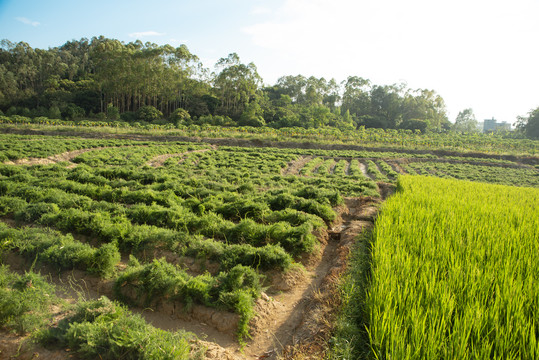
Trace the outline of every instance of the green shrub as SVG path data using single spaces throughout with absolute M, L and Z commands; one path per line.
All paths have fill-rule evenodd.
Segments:
M 167 299 L 180 301 L 189 308 L 194 302 L 208 306 L 227 309 L 237 312 L 242 320 L 239 331 L 240 342 L 248 334 L 248 323 L 253 314 L 254 299 L 260 296 L 261 288 L 260 277 L 253 268 L 237 265 L 227 272 L 222 272 L 216 277 L 206 274 L 195 277 L 190 276 L 182 270 L 169 263 L 163 258 L 141 266 L 134 260 L 128 267 L 116 280 L 114 286 L 114 291 L 117 296 L 124 301 L 146 306 Z M 129 293 L 133 289 L 135 293 Z
M 23 333 L 32 331 L 43 326 L 49 313 L 49 307 L 56 299 L 53 287 L 46 282 L 40 275 L 30 272 L 20 275 L 10 272 L 7 266 L 0 265 L 0 325 L 13 329 L 19 333 Z
M 12 215 L 13 214 L 21 211 L 26 208 L 28 204 L 25 200 L 15 197 L 4 196 L 0 196 L 0 216 Z
M 100 275 L 105 277 L 109 276 L 113 273 L 116 264 L 120 261 L 121 257 L 120 253 L 116 244 L 114 243 L 110 243 L 103 245 L 94 251 L 92 260 L 91 265 L 89 268 L 89 272 L 94 272 Z
M 52 216 L 57 215 L 60 211 L 58 205 L 51 203 L 40 202 L 36 203 L 30 204 L 29 205 L 15 213 L 15 220 L 22 222 L 34 222 L 39 220 L 44 215 Z
M 189 339 L 191 335 L 181 332 L 171 332 L 158 329 L 146 323 L 139 314 L 133 315 L 123 306 L 103 296 L 97 300 L 79 303 L 74 314 L 63 320 L 55 327 L 41 333 L 40 337 L 41 343 L 57 343 L 62 346 L 69 346 L 78 355 L 83 358 L 94 359 L 190 359 L 190 350 Z
M 137 111 L 137 115 L 138 119 L 150 122 L 158 120 L 163 118 L 163 115 L 161 111 L 152 106 L 143 106 Z

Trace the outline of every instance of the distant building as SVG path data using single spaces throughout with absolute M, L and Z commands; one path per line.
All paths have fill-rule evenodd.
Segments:
M 491 119 L 485 119 L 483 123 L 483 133 L 498 131 L 511 131 L 511 124 L 505 121 L 501 122 L 499 122 L 493 118 Z

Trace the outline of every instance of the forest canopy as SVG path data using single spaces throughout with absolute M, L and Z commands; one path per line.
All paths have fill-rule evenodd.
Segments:
M 14 43 L 3 39 L 0 44 L 0 111 L 7 115 L 19 115 L 31 117 L 43 116 L 73 120 L 88 118 L 129 121 L 168 122 L 187 124 L 207 124 L 227 126 L 254 126 L 319 128 L 329 126 L 345 130 L 363 127 L 390 129 L 407 129 L 415 131 L 444 131 L 450 128 L 443 98 L 433 90 L 408 88 L 405 84 L 379 85 L 359 76 L 350 76 L 343 81 L 299 75 L 282 76 L 274 85 L 265 85 L 254 63 L 243 64 L 236 52 L 220 59 L 212 71 L 204 67 L 197 56 L 184 45 L 176 47 L 138 41 L 126 43 L 100 36 L 92 38 L 68 41 L 64 45 L 46 50 L 31 47 L 25 42 Z

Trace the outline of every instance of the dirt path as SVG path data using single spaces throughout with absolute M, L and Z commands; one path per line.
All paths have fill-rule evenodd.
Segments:
M 345 198 L 345 205 L 340 210 L 342 221 L 336 223 L 322 247 L 320 255 L 307 269 L 305 278 L 293 286 L 290 291 L 275 295 L 265 306 L 260 306 L 261 299 L 257 307 L 259 314 L 255 322 L 254 336 L 244 352 L 245 359 L 286 359 L 319 358 L 325 353 L 332 328 L 335 310 L 339 303 L 338 284 L 340 276 L 346 271 L 348 255 L 358 234 L 372 227 L 381 199 L 364 197 L 366 198 Z
M 350 167 L 351 161 L 349 161 L 347 160 L 345 167 L 343 170 L 345 175 L 350 175 Z
M 83 149 L 66 152 L 44 158 L 31 158 L 19 159 L 12 161 L 7 161 L 3 164 L 12 165 L 44 165 L 53 164 L 61 162 L 69 162 L 78 156 L 86 152 L 105 149 L 107 147 L 97 147 L 95 148 Z
M 307 163 L 314 158 L 311 156 L 303 156 L 289 163 L 286 169 L 282 170 L 282 174 L 283 176 L 292 175 L 299 175 L 299 172 L 305 165 Z
M 71 163 L 68 167 L 73 167 L 78 165 L 76 163 L 72 163 L 72 160 L 82 154 L 87 152 L 101 150 L 111 148 L 122 148 L 134 146 L 148 146 L 146 145 L 125 145 L 121 146 L 117 146 L 97 147 L 70 151 L 55 155 L 50 156 L 46 158 L 26 158 L 3 162 L 7 165 L 46 165 L 58 163 L 63 162 L 67 162 Z
M 159 155 L 153 158 L 148 162 L 147 163 L 148 166 L 155 167 L 159 167 L 163 166 L 166 161 L 167 160 L 172 157 L 177 157 L 184 156 L 191 153 L 201 153 L 219 149 L 216 145 L 210 145 L 211 148 L 207 149 L 203 149 L 188 151 L 182 153 L 168 154 Z
M 373 176 L 370 175 L 367 170 L 367 166 L 361 161 L 359 161 L 359 167 L 363 175 L 368 179 L 369 179 L 373 180 Z
M 393 162 L 388 161 L 388 163 L 393 169 L 395 171 L 400 174 L 406 174 L 406 172 L 403 167 L 401 167 L 400 163 L 397 161 L 391 161 Z

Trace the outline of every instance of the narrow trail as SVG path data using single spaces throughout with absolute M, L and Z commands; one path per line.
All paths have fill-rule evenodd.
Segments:
M 257 307 L 259 314 L 254 326 L 255 330 L 254 335 L 243 354 L 245 359 L 294 359 L 309 354 L 309 356 L 322 356 L 326 350 L 335 313 L 335 308 L 339 303 L 338 284 L 340 276 L 346 271 L 348 256 L 357 236 L 362 232 L 372 227 L 382 200 L 378 198 L 365 197 L 363 198 L 345 198 L 345 204 L 339 208 L 340 219 L 328 233 L 327 242 L 322 244 L 320 255 L 307 269 L 305 279 L 294 285 L 290 291 L 275 295 L 265 306 L 260 306 L 261 299 Z
M 170 158 L 175 157 L 183 157 L 188 154 L 193 153 L 202 153 L 210 151 L 216 150 L 219 148 L 215 145 L 210 145 L 210 148 L 206 149 L 202 149 L 183 152 L 181 153 L 167 154 L 159 155 L 153 158 L 149 161 L 148 161 L 146 165 L 153 167 L 159 167 L 163 166 L 166 161 Z M 178 161 L 181 163 L 182 159 Z
M 80 155 L 87 152 L 105 149 L 108 147 L 96 147 L 94 148 L 82 149 L 70 151 L 55 155 L 44 158 L 26 158 L 3 162 L 8 165 L 46 165 L 53 164 L 61 162 L 71 162 L 75 158 Z M 77 164 L 72 163 L 73 167 Z
M 373 176 L 367 172 L 367 167 L 363 162 L 359 161 L 359 167 L 363 175 L 368 179 L 369 179 L 373 180 Z
M 282 170 L 281 174 L 284 176 L 291 175 L 299 175 L 299 171 L 314 157 L 311 156 L 303 156 L 289 163 L 286 169 Z
M 54 155 L 44 158 L 24 158 L 11 161 L 6 161 L 2 164 L 11 165 L 25 165 L 29 166 L 34 165 L 45 165 L 54 164 L 62 162 L 67 162 L 71 164 L 67 167 L 74 167 L 78 165 L 78 164 L 72 162 L 73 159 L 86 152 L 95 151 L 113 148 L 140 147 L 139 146 L 147 147 L 149 145 L 124 145 L 120 146 L 114 146 L 98 147 L 82 149 L 65 152 L 60 154 Z

